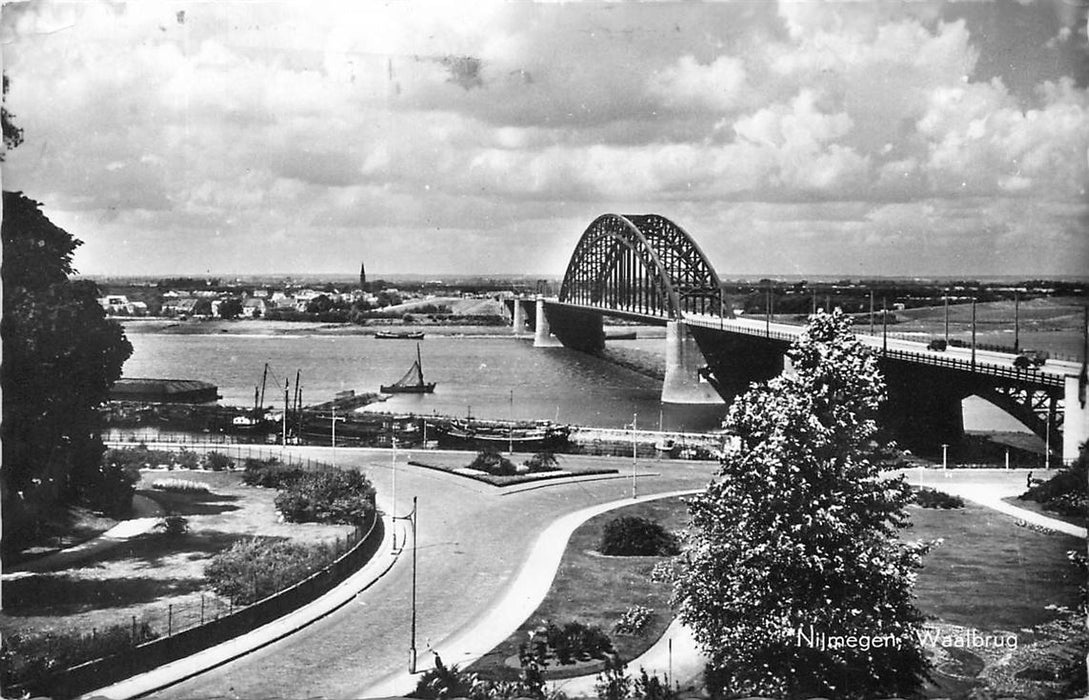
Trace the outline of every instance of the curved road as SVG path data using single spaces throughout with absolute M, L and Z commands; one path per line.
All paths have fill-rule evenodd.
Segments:
M 630 460 L 593 457 L 595 463 L 613 462 L 623 477 L 549 485 L 512 492 L 446 473 L 404 465 L 405 453 L 399 453 L 396 479 L 397 513 L 406 514 L 413 496 L 419 497 L 419 521 L 417 607 L 417 650 L 426 655 L 429 642 L 448 664 L 461 660 L 445 653 L 442 644 L 487 615 L 508 593 L 541 532 L 557 519 L 582 508 L 631 497 Z M 411 561 L 403 555 L 386 576 L 334 613 L 273 644 L 154 694 L 164 698 L 240 698 L 359 697 L 376 682 L 406 670 L 409 652 Z M 637 467 L 639 496 L 704 487 L 717 466 L 713 463 L 697 463 L 644 461 Z M 389 451 L 341 451 L 337 453 L 339 466 L 362 469 L 385 497 L 393 493 Z M 306 456 L 329 460 L 328 447 L 295 450 Z M 513 631 L 523 620 L 509 620 Z

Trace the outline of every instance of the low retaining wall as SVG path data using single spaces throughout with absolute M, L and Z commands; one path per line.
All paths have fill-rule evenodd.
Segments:
M 363 537 L 348 551 L 328 566 L 296 584 L 266 598 L 220 618 L 137 646 L 115 655 L 91 661 L 58 673 L 47 682 L 47 688 L 27 689 L 47 692 L 51 697 L 72 697 L 119 681 L 193 654 L 231 639 L 268 623 L 293 611 L 325 594 L 364 566 L 378 550 L 384 539 L 384 526 L 376 511 Z

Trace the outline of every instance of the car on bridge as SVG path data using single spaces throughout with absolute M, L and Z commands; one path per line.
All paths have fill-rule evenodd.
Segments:
M 1019 369 L 1036 369 L 1044 365 L 1048 357 L 1047 351 L 1029 350 L 1023 350 L 1013 361 L 1014 366 Z
M 927 346 L 928 350 L 943 352 L 948 348 L 948 342 L 944 339 L 939 338 L 930 340 Z

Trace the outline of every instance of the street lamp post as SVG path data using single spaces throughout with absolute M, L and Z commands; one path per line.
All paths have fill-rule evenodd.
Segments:
M 332 466 L 336 468 L 336 434 L 335 430 L 336 420 L 336 406 L 334 402 L 332 407 L 331 426 L 331 437 L 332 459 Z
M 415 674 L 417 670 L 416 663 L 417 656 L 416 641 L 417 601 L 417 566 L 418 514 L 417 497 L 413 496 L 413 508 L 408 516 L 393 516 L 392 520 L 408 520 L 411 526 L 413 542 L 412 551 L 411 613 L 410 632 L 409 663 L 408 669 L 410 674 Z
M 637 418 L 637 413 L 633 413 L 632 432 L 632 498 L 636 499 L 636 465 L 637 459 L 636 440 Z
M 392 501 L 391 512 L 391 521 L 396 520 L 396 457 L 396 437 L 391 438 L 392 445 L 391 460 L 391 497 Z M 396 541 L 396 530 L 391 523 L 391 528 L 393 532 L 392 550 L 395 554 L 397 550 Z

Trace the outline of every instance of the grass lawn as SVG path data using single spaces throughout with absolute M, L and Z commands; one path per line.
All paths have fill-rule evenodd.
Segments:
M 116 525 L 120 521 L 79 506 L 74 506 L 55 511 L 41 524 L 41 535 L 35 538 L 36 543 L 4 562 L 5 567 L 9 567 L 36 559 L 66 548 L 72 547 L 97 536 Z
M 67 569 L 9 578 L 3 582 L 3 609 L 0 613 L 0 631 L 28 630 L 79 629 L 87 633 L 116 624 L 131 624 L 132 618 L 149 622 L 156 631 L 165 635 L 170 616 L 174 630 L 199 622 L 203 595 L 206 618 L 226 611 L 229 604 L 204 588 L 203 568 L 213 555 L 241 539 L 258 535 L 290 539 L 304 543 L 330 542 L 352 530 L 349 526 L 308 524 L 298 525 L 281 522 L 274 506 L 275 490 L 243 486 L 240 473 L 180 470 L 166 471 L 144 471 L 137 492 L 158 502 L 166 512 L 187 517 L 190 533 L 178 538 L 169 538 L 156 531 L 131 539 Z M 208 483 L 212 493 L 184 494 L 151 489 L 152 481 L 170 478 Z
M 1087 519 L 1084 517 L 1078 517 L 1059 513 L 1045 509 L 1041 503 L 1033 500 L 1022 500 L 1017 497 L 1010 497 L 1002 500 L 1012 505 L 1041 514 L 1045 516 L 1083 527 L 1087 527 Z
M 568 455 L 556 454 L 558 471 L 531 473 L 521 473 L 509 476 L 497 476 L 482 472 L 457 471 L 466 469 L 475 457 L 475 453 L 427 453 L 415 452 L 410 460 L 413 465 L 441 470 L 500 487 L 578 475 L 614 474 L 619 471 L 614 468 L 595 466 L 586 460 L 579 460 Z M 510 456 L 504 453 L 517 467 L 533 456 L 532 453 L 516 453 Z
M 945 540 L 926 556 L 916 584 L 917 604 L 923 613 L 946 622 L 986 630 L 1018 631 L 1055 619 L 1055 612 L 1045 608 L 1050 604 L 1072 606 L 1076 603 L 1080 581 L 1077 570 L 1067 561 L 1067 550 L 1085 551 L 1085 541 L 1058 533 L 1043 533 L 1017 526 L 1013 518 L 968 502 L 963 509 L 939 510 L 910 506 L 912 527 L 904 532 L 903 539 Z
M 687 525 L 687 511 L 680 497 L 639 504 L 602 514 L 586 522 L 573 533 L 549 593 L 539 607 L 514 634 L 469 668 L 485 677 L 500 679 L 517 677 L 519 667 L 506 664 L 509 658 L 517 656 L 519 645 L 526 641 L 530 631 L 549 621 L 561 625 L 574 620 L 601 627 L 611 638 L 622 658 L 630 659 L 646 651 L 661 635 L 674 616 L 670 606 L 671 584 L 650 582 L 649 575 L 655 564 L 671 559 L 667 557 L 609 557 L 598 554 L 597 549 L 605 524 L 621 515 L 640 516 L 656 520 L 675 535 Z M 632 637 L 612 633 L 613 626 L 628 607 L 641 604 L 655 611 L 654 617 L 641 634 Z M 560 678 L 597 672 L 602 668 L 600 663 L 565 667 L 549 666 L 548 678 Z

